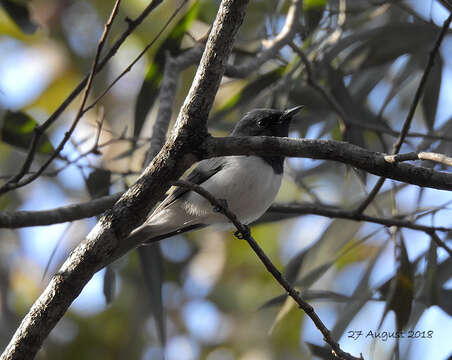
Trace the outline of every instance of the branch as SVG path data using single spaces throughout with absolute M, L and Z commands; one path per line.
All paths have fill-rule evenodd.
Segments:
M 260 68 L 264 63 L 271 59 L 286 45 L 292 41 L 296 34 L 297 26 L 300 16 L 302 5 L 302 1 L 296 0 L 292 0 L 286 18 L 286 20 L 279 34 L 273 39 L 266 44 L 267 48 L 257 54 L 257 56 L 251 60 L 243 64 L 234 66 L 227 66 L 225 74 L 226 76 L 234 78 L 241 78 L 248 77 L 253 72 Z
M 225 62 L 229 56 L 236 33 L 243 20 L 248 0 L 222 0 L 199 67 L 187 98 L 177 120 L 174 132 L 158 155 L 144 171 L 141 177 L 99 221 L 89 234 L 70 255 L 25 317 L 0 358 L 1 360 L 24 359 L 33 358 L 44 340 L 86 284 L 96 272 L 135 246 L 133 243 L 126 243 L 124 239 L 131 231 L 144 221 L 147 214 L 168 189 L 170 182 L 178 179 L 183 173 L 197 158 L 198 149 L 203 142 L 207 133 L 206 126 L 209 111 L 223 74 Z
M 208 200 L 217 212 L 224 214 L 237 229 L 236 235 L 240 232 L 240 239 L 246 240 L 250 246 L 270 273 L 287 292 L 288 294 L 311 319 L 322 334 L 325 341 L 331 346 L 333 355 L 337 358 L 342 359 L 359 360 L 363 357 L 357 358 L 345 352 L 340 348 L 339 344 L 332 339 L 330 331 L 328 330 L 310 304 L 303 300 L 299 292 L 290 284 L 276 267 L 251 235 L 249 227 L 241 223 L 233 213 L 221 202 L 199 185 L 186 181 L 178 181 L 173 183 L 174 186 L 184 187 L 194 191 Z
M 449 248 L 439 237 L 434 231 L 427 231 L 426 233 L 431 236 L 432 240 L 437 244 L 437 246 L 442 248 L 446 250 L 450 257 L 452 257 L 452 249 Z
M 157 117 L 152 129 L 152 136 L 150 142 L 150 148 L 146 155 L 145 166 L 153 159 L 163 146 L 166 140 L 166 136 L 172 116 L 174 101 L 176 93 L 178 80 L 179 70 L 173 57 L 172 57 L 168 51 L 165 55 L 166 58 L 164 71 L 159 92 L 159 107 Z
M 418 153 L 414 152 L 402 154 L 392 155 L 387 155 L 384 157 L 387 162 L 391 163 L 395 163 L 404 161 L 421 160 L 427 160 L 438 163 L 448 166 L 452 166 L 452 158 L 447 156 L 443 154 L 431 152 L 420 152 Z
M 7 192 L 18 187 L 14 185 L 21 180 L 28 172 L 36 154 L 36 147 L 45 131 L 50 127 L 86 86 L 90 75 L 88 74 L 49 117 L 44 123 L 35 128 L 27 156 L 19 172 L 0 188 L 0 194 Z M 128 37 L 163 0 L 153 0 L 134 21 L 129 19 L 127 28 L 120 36 L 97 66 L 95 70 L 95 74 L 101 71 L 112 57 L 114 56 L 120 47 Z
M 371 151 L 349 143 L 330 140 L 297 139 L 270 137 L 221 137 L 217 138 L 207 138 L 204 144 L 204 158 L 231 155 L 277 155 L 291 157 L 305 157 L 315 159 L 332 160 L 347 164 L 376 175 L 424 187 L 446 190 L 452 190 L 452 174 L 433 170 L 426 168 L 402 163 L 390 164 L 385 159 L 385 154 Z
M 451 12 L 452 12 L 452 2 L 449 0 L 438 0 L 445 8 Z
M 427 64 L 417 89 L 408 113 L 403 125 L 401 132 L 395 143 L 393 144 L 392 155 L 397 155 L 408 133 L 415 111 L 423 93 L 427 82 L 428 77 L 434 65 L 435 59 L 439 51 L 442 42 L 449 28 L 452 21 L 452 12 L 444 23 L 433 48 L 430 52 Z M 372 189 L 367 197 L 356 210 L 356 213 L 362 213 L 375 198 L 385 181 L 385 177 L 381 177 Z
M 263 137 L 226 137 L 224 138 L 207 138 L 202 147 L 204 157 L 209 157 L 233 155 L 280 155 L 338 161 L 369 172 L 373 174 L 420 186 L 452 191 L 452 174 L 433 170 L 418 166 L 388 161 L 392 156 L 370 151 L 352 144 L 330 140 L 318 140 Z M 36 211 L 0 212 L 0 227 L 11 228 L 46 225 L 76 220 L 97 215 L 110 208 L 118 199 L 121 194 L 115 194 L 84 203 L 66 206 L 50 210 Z M 307 212 L 302 212 L 327 216 L 345 218 L 353 220 L 375 222 L 387 226 L 398 226 L 423 231 L 450 231 L 434 227 L 426 227 L 402 220 L 375 218 L 337 209 L 312 208 Z
M 383 225 L 387 227 L 397 226 L 425 232 L 437 231 L 446 232 L 452 231 L 452 228 L 444 227 L 436 227 L 423 225 L 414 223 L 411 221 L 398 218 L 385 218 L 369 216 L 355 213 L 351 211 L 344 210 L 330 206 L 305 203 L 295 203 L 291 204 L 273 204 L 268 211 L 271 213 L 291 214 L 298 215 L 308 215 L 306 214 L 318 215 L 330 218 L 340 218 L 355 221 L 364 221 Z
M 338 120 L 341 131 L 343 133 L 347 127 L 348 121 L 346 114 L 341 105 L 337 102 L 335 98 L 328 93 L 324 88 L 317 83 L 314 77 L 312 68 L 311 64 L 309 60 L 302 50 L 298 47 L 291 41 L 290 46 L 294 52 L 298 54 L 305 67 L 308 85 L 310 86 L 322 96 L 325 101 L 330 107 L 338 116 Z
M 69 205 L 47 210 L 35 211 L 0 212 L 0 228 L 17 228 L 33 226 L 43 226 L 67 222 L 97 216 L 113 206 L 115 202 L 119 199 L 122 193 L 107 196 L 77 204 Z
M 93 108 L 114 86 L 121 78 L 131 71 L 133 67 L 156 42 L 181 10 L 186 4 L 189 0 L 184 0 L 174 11 L 159 31 L 154 37 L 142 50 L 124 70 L 117 76 L 91 104 L 84 109 L 83 114 Z

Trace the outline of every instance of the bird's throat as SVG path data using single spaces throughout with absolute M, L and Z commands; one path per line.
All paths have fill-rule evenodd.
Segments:
M 284 157 L 280 156 L 262 156 L 262 159 L 271 166 L 276 174 L 282 174 L 283 172 L 284 161 Z

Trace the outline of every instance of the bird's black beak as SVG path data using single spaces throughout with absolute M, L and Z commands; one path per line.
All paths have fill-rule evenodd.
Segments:
M 304 105 L 300 105 L 284 111 L 280 119 L 281 122 L 287 121 L 289 120 L 303 108 L 304 108 Z

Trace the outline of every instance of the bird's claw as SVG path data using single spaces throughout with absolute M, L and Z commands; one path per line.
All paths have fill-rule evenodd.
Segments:
M 251 234 L 250 230 L 248 226 L 244 225 L 243 228 L 234 232 L 234 236 L 239 239 L 241 240 L 249 238 Z

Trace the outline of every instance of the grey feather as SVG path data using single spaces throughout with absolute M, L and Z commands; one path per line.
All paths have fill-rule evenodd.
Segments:
M 185 179 L 201 186 L 218 199 L 226 200 L 228 207 L 242 223 L 248 224 L 261 216 L 270 206 L 279 190 L 281 184 L 284 156 L 232 156 L 214 158 L 201 161 Z M 143 225 L 132 231 L 127 240 L 131 241 L 135 244 L 157 241 L 178 234 L 211 225 L 223 228 L 232 226 L 225 217 L 214 210 L 209 202 L 201 196 L 185 188 L 178 187 L 170 194 L 164 200 L 150 215 Z M 296 107 L 285 111 L 270 109 L 256 109 L 246 114 L 236 125 L 231 135 L 236 136 L 273 136 L 284 137 L 288 135 L 290 121 L 294 114 L 302 108 Z
M 190 172 L 186 178 L 186 180 L 195 184 L 200 185 L 217 173 L 223 168 L 224 164 L 223 158 L 210 158 L 202 161 Z M 165 198 L 155 210 L 154 213 L 163 209 L 169 206 L 176 200 L 180 198 L 189 191 L 187 188 L 177 187 L 172 193 Z

